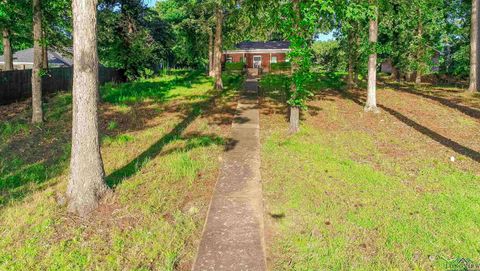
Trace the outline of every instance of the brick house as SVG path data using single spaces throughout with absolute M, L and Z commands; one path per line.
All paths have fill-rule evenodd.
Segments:
M 269 41 L 267 42 L 243 42 L 236 45 L 236 49 L 230 50 L 224 50 L 222 58 L 222 63 L 231 62 L 246 62 L 246 67 L 250 74 L 265 72 L 270 72 L 272 63 L 288 62 L 286 55 L 289 51 L 290 42 L 282 41 Z

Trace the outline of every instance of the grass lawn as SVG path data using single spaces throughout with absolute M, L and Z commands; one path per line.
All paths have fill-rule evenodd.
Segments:
M 219 166 L 218 157 L 229 142 L 229 129 L 235 106 L 236 91 L 241 85 L 243 78 L 236 76 L 225 77 L 227 89 L 224 93 L 213 93 L 211 80 L 197 72 L 179 71 L 162 77 L 125 84 L 102 86 L 100 110 L 102 149 L 108 184 L 115 190 L 114 195 L 106 199 L 90 220 L 83 220 L 67 214 L 63 195 L 67 185 L 71 126 L 71 93 L 60 93 L 48 98 L 45 107 L 47 123 L 37 128 L 29 124 L 30 108 L 28 100 L 0 108 L 0 270 L 189 270 L 196 249 Z
M 346 91 L 337 83 L 339 75 L 321 75 L 313 84 L 316 96 L 304 113 L 301 133 L 291 136 L 286 135 L 287 126 L 283 79 L 275 76 L 266 76 L 262 82 L 263 91 L 261 123 L 262 157 L 262 174 L 266 206 L 268 261 L 271 270 L 447 270 L 446 264 L 456 258 L 468 258 L 480 264 L 480 153 L 480 122 L 477 115 L 480 111 L 479 97 L 464 95 L 459 89 L 424 86 L 417 90 L 412 85 L 381 86 L 377 94 L 382 114 L 363 113 L 364 90 Z

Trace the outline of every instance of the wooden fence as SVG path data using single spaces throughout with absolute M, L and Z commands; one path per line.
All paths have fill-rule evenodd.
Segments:
M 17 70 L 13 71 L 8 71 L 0 72 L 0 104 L 7 104 L 31 97 L 31 82 L 32 70 Z M 53 68 L 49 69 L 48 74 L 42 78 L 42 90 L 43 94 L 54 93 L 60 91 L 71 91 L 73 82 L 73 68 L 69 67 L 65 68 Z M 109 68 L 99 67 L 99 83 L 102 85 L 108 82 L 123 82 L 125 79 L 123 72 L 119 70 Z

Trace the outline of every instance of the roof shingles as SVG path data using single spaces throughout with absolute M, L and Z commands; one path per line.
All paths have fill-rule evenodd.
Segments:
M 289 49 L 290 45 L 290 42 L 286 41 L 269 41 L 267 42 L 242 42 L 238 44 L 237 44 L 236 48 L 242 50 L 247 50 L 266 49 L 274 49 L 272 50 L 281 49 Z
M 66 66 L 70 66 L 73 64 L 71 59 L 68 58 L 61 55 L 60 53 L 55 51 L 49 50 L 48 53 L 48 60 L 49 64 L 53 65 Z M 13 56 L 14 65 L 16 63 L 32 63 L 33 65 L 33 58 L 34 53 L 33 52 L 33 48 L 29 48 L 24 50 L 15 52 Z M 0 63 L 4 62 L 3 56 L 4 55 L 0 56 Z

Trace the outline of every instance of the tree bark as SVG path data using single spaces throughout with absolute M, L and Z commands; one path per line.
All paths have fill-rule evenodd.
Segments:
M 299 132 L 300 128 L 300 108 L 297 106 L 290 106 L 289 128 L 289 132 L 292 134 Z M 295 24 L 294 26 L 297 31 L 299 31 L 299 22 L 301 14 L 300 11 L 299 0 L 293 0 L 293 10 L 295 14 Z M 299 67 L 298 66 L 297 61 L 300 61 L 297 56 L 292 59 L 291 64 L 291 71 L 293 76 L 296 73 Z M 296 84 L 292 79 L 291 88 L 291 95 L 294 99 L 297 95 L 297 88 Z
M 352 89 L 353 88 L 355 84 L 354 79 L 355 74 L 354 71 L 354 67 L 353 60 L 351 55 L 349 55 L 348 64 L 348 72 L 347 83 L 347 87 L 348 89 Z
M 46 35 L 45 31 L 42 31 L 42 67 L 44 70 L 48 70 L 49 66 L 48 59 L 48 46 L 46 42 Z
M 221 59 L 222 59 L 223 31 L 223 20 L 224 14 L 220 6 L 216 10 L 216 26 L 214 46 L 214 62 L 215 70 L 215 90 L 223 90 L 222 71 L 222 63 Z
M 289 132 L 292 134 L 296 133 L 300 131 L 300 108 L 295 106 L 291 106 L 290 109 L 289 128 Z
M 208 51 L 209 63 L 209 76 L 213 78 L 215 75 L 214 56 L 214 37 L 212 29 L 209 27 L 208 33 L 209 37 L 209 47 Z
M 355 86 L 359 86 L 360 82 L 359 73 L 358 60 L 358 56 L 359 52 L 358 51 L 360 47 L 361 39 L 360 41 L 360 36 L 357 34 L 355 34 L 355 41 L 354 62 L 354 82 Z M 358 21 L 356 25 L 355 31 L 358 31 L 359 28 Z
M 390 78 L 392 80 L 396 80 L 397 82 L 400 81 L 400 73 L 399 71 L 394 64 L 393 61 L 391 61 L 392 65 L 392 72 Z
M 415 85 L 416 84 L 418 85 L 422 83 L 422 74 L 420 69 L 418 69 L 416 73 L 415 81 Z
M 376 81 L 377 73 L 376 75 L 377 55 L 375 47 L 378 37 L 378 18 L 377 18 L 370 20 L 369 29 L 369 41 L 374 51 L 369 55 L 368 68 L 368 82 L 367 99 L 366 104 L 364 108 L 365 112 L 369 112 L 380 113 L 376 103 Z M 375 15 L 378 16 L 378 13 Z
M 32 72 L 32 123 L 43 123 L 42 96 L 42 81 L 41 77 L 42 61 L 42 47 L 41 43 L 42 37 L 42 25 L 41 4 L 41 0 L 33 0 L 33 26 L 34 48 L 34 60 Z
M 10 31 L 8 28 L 4 28 L 6 29 L 3 29 L 3 38 L 4 58 L 4 62 L 5 62 L 4 66 L 4 70 L 6 71 L 13 70 L 13 51 L 11 45 L 10 35 Z
M 86 216 L 97 208 L 100 199 L 109 189 L 104 180 L 104 173 L 103 162 L 100 151 L 98 115 L 98 63 L 97 40 L 97 0 L 73 0 L 73 21 L 74 35 L 73 39 L 74 55 L 73 100 L 72 150 L 71 152 L 70 179 L 67 190 L 68 203 L 68 211 L 82 216 Z
M 348 37 L 349 48 L 348 51 L 348 68 L 347 87 L 348 89 L 352 89 L 355 84 L 354 79 L 355 68 L 353 50 L 353 42 L 354 44 L 353 34 L 349 32 Z
M 49 68 L 48 61 L 48 49 L 46 45 L 42 46 L 42 69 L 47 70 Z
M 478 74 L 479 70 L 478 65 L 478 44 L 479 32 L 478 25 L 480 0 L 472 0 L 471 28 L 470 56 L 470 77 L 469 92 L 475 92 L 479 90 Z
M 423 34 L 422 15 L 421 10 L 418 11 L 419 18 L 418 31 L 419 47 L 417 53 L 417 59 L 418 65 L 416 73 L 415 83 L 418 85 L 421 84 L 422 80 L 423 64 L 423 50 L 422 46 L 423 46 L 422 42 L 423 38 Z

